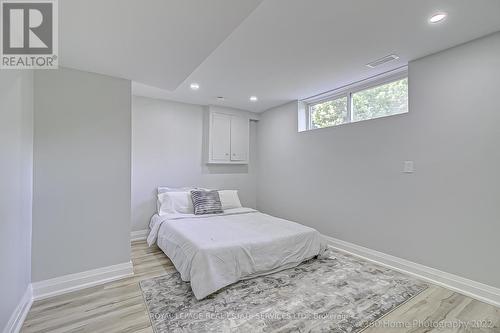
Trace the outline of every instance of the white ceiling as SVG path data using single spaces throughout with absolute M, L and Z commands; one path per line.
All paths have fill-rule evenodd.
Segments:
M 418 58 L 500 30 L 500 0 L 490 0 L 264 0 L 261 4 L 256 0 L 175 0 L 153 1 L 96 0 L 88 1 L 65 0 L 60 2 L 61 63 L 66 66 L 128 78 L 134 81 L 133 94 L 176 100 L 189 103 L 222 105 L 259 112 L 295 99 L 301 99 L 398 67 Z M 365 64 L 391 53 L 399 55 L 401 59 L 374 69 L 366 68 Z M 446 11 L 449 17 L 441 24 L 431 25 L 427 22 L 430 15 L 438 11 Z M 199 82 L 200 88 L 197 92 L 189 89 L 190 82 Z M 249 95 L 258 95 L 259 101 L 253 104 L 249 101 Z M 216 96 L 225 96 L 225 102 L 218 102 Z
M 177 88 L 195 69 L 258 5 L 263 0 L 246 0 L 242 1 L 226 0 L 63 0 L 59 2 L 59 32 L 60 64 L 63 66 L 125 78 L 170 90 Z

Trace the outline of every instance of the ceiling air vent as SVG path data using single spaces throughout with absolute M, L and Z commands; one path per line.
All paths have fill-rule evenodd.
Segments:
M 374 68 L 391 61 L 399 59 L 399 57 L 398 56 L 394 54 L 390 54 L 367 64 L 366 65 L 367 67 Z

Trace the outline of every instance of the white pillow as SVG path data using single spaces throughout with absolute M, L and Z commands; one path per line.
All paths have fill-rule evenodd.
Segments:
M 182 192 L 164 192 L 158 195 L 158 199 L 159 205 L 158 214 L 161 216 L 167 214 L 173 214 L 177 213 L 186 214 L 194 214 L 194 210 L 191 198 L 191 194 L 187 190 Z
M 238 191 L 236 190 L 220 190 L 218 191 L 223 210 L 231 209 L 236 208 L 241 208 L 242 206 L 238 196 Z
M 171 187 L 158 187 L 157 190 L 157 194 L 159 195 L 163 193 L 170 192 L 188 192 L 191 190 L 197 188 L 193 186 L 190 187 L 181 187 L 177 188 Z M 160 216 L 161 203 L 159 199 L 157 199 L 157 211 Z
M 159 194 L 167 192 L 181 192 L 190 191 L 190 190 L 195 188 L 194 186 L 192 187 L 182 187 L 178 188 L 168 187 L 158 187 L 157 192 Z

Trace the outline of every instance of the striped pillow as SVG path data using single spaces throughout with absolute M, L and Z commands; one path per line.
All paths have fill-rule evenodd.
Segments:
M 194 215 L 210 214 L 223 213 L 222 206 L 219 195 L 218 191 L 214 190 L 207 191 L 205 190 L 191 190 L 191 197 L 194 209 Z

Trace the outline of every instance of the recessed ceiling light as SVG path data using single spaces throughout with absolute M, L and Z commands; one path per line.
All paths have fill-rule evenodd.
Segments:
M 191 83 L 190 86 L 191 89 L 194 90 L 198 90 L 200 86 L 199 85 L 198 83 Z
M 433 23 L 438 23 L 443 21 L 447 16 L 447 14 L 443 12 L 439 12 L 435 14 L 434 14 L 429 18 L 429 22 L 435 24 Z
M 257 96 L 252 96 L 248 99 L 250 99 L 250 101 L 254 102 L 258 101 L 258 100 Z

